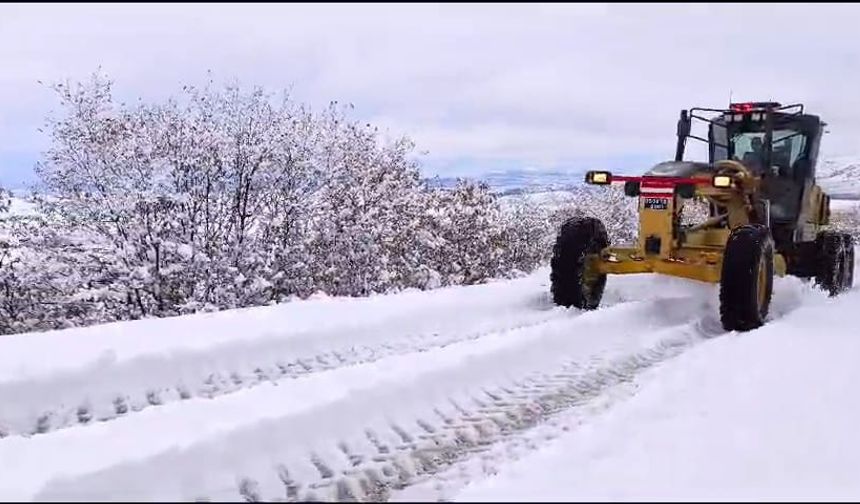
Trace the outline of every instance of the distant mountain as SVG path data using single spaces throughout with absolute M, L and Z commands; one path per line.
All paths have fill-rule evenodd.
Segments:
M 583 185 L 584 174 L 575 172 L 524 170 L 491 171 L 477 176 L 467 177 L 485 182 L 495 192 L 503 195 L 566 190 Z M 453 187 L 456 183 L 457 177 L 439 177 L 431 180 L 431 184 L 442 187 Z

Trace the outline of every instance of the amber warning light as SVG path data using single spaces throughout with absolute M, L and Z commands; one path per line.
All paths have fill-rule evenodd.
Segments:
M 602 185 L 606 185 L 611 184 L 612 180 L 612 176 L 610 172 L 602 171 L 587 171 L 585 180 L 587 184 Z
M 712 182 L 713 186 L 719 188 L 727 188 L 732 187 L 733 183 L 733 178 L 729 176 L 723 175 L 717 175 L 713 177 Z

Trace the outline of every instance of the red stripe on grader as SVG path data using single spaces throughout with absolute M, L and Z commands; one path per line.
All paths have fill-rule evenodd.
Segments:
M 661 188 L 673 188 L 677 185 L 683 184 L 704 185 L 710 185 L 711 179 L 674 177 L 635 176 L 621 176 L 611 175 L 611 182 L 628 182 L 626 181 L 640 182 L 642 187 Z

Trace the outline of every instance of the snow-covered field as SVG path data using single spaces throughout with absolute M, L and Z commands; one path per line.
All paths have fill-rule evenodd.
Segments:
M 434 500 L 439 498 L 522 500 L 634 497 L 782 497 L 792 488 L 814 496 L 860 497 L 860 489 L 851 477 L 857 464 L 855 428 L 860 410 L 853 394 L 859 345 L 851 334 L 859 321 L 857 291 L 832 300 L 795 278 L 778 279 L 769 326 L 745 335 L 723 333 L 717 319 L 716 286 L 652 276 L 611 277 L 602 310 L 584 313 L 552 306 L 546 269 L 519 280 L 359 299 L 322 298 L 276 306 L 0 338 L 0 500 L 347 499 Z

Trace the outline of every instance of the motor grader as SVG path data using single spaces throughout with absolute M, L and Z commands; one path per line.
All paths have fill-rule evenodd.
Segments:
M 826 229 L 830 219 L 830 197 L 816 184 L 815 171 L 821 137 L 826 125 L 818 116 L 804 113 L 803 104 L 783 105 L 773 102 L 731 103 L 728 109 L 693 108 L 681 111 L 677 127 L 677 144 L 674 160 L 657 164 L 641 176 L 619 176 L 607 171 L 588 171 L 585 182 L 594 185 L 623 184 L 626 196 L 638 198 L 639 230 L 637 243 L 619 247 L 611 246 L 604 224 L 594 217 L 575 217 L 565 222 L 559 230 L 551 261 L 551 290 L 555 304 L 589 310 L 598 308 L 609 274 L 654 273 L 719 284 L 720 319 L 726 331 L 749 331 L 765 324 L 772 295 L 774 275 L 792 275 L 811 280 L 834 297 L 853 285 L 854 245 L 851 235 Z M 685 161 L 684 156 L 689 138 L 708 144 L 709 162 Z M 682 221 L 685 206 L 694 202 L 707 207 L 707 217 L 693 224 Z M 692 133 L 693 120 L 707 127 L 707 139 Z

